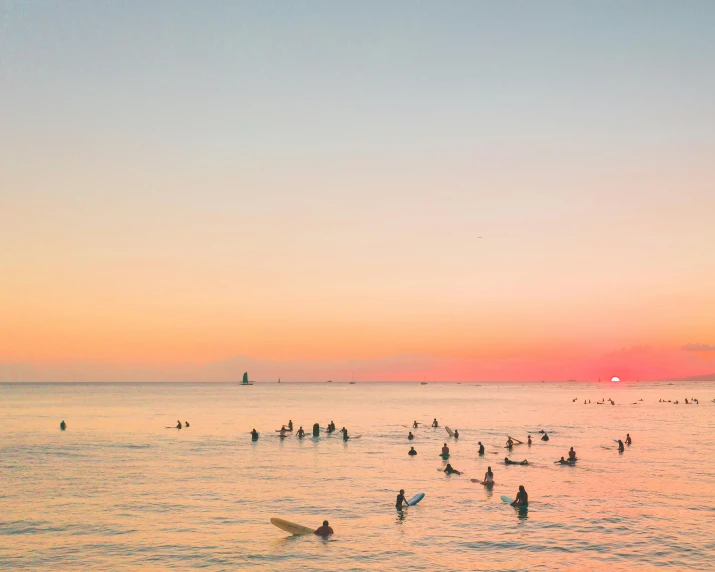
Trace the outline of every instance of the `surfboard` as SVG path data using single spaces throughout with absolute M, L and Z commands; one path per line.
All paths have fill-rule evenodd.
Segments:
M 288 521 L 283 519 L 277 518 L 271 518 L 270 521 L 273 525 L 293 535 L 310 535 L 314 534 L 315 530 L 311 528 Z
M 418 493 L 407 502 L 408 507 L 409 506 L 413 506 L 420 502 L 424 497 L 426 493 Z
M 500 497 L 503 502 L 510 504 L 514 502 L 514 499 L 510 497 L 506 496 L 502 496 Z
M 448 454 L 442 454 L 440 455 L 443 460 L 446 460 L 450 458 L 450 455 Z
M 495 482 L 488 483 L 484 481 L 477 479 L 470 479 L 471 482 L 481 484 L 487 486 L 492 486 L 496 484 Z
M 451 438 L 452 437 L 454 436 L 454 432 L 448 427 L 445 427 L 445 429 Z

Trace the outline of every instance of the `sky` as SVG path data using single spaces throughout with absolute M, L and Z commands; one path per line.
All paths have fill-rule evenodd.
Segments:
M 715 2 L 423 2 L 41 1 L 0 0 L 0 381 L 143 380 L 232 380 L 248 369 L 256 380 L 462 380 L 669 379 L 715 372 Z

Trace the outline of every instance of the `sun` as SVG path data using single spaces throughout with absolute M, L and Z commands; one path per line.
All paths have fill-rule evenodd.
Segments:
M 616 376 L 614 376 L 613 378 L 612 376 L 611 382 L 620 382 L 620 378 Z

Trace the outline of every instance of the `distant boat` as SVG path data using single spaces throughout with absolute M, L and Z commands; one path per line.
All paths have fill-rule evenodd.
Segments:
M 421 385 L 427 385 L 427 382 L 421 382 Z
M 332 383 L 332 380 L 327 380 L 327 383 Z
M 350 384 L 355 384 L 356 382 L 355 381 L 351 381 L 351 382 L 348 383 Z
M 248 373 L 246 372 L 244 372 L 242 382 L 240 385 L 253 385 L 253 382 L 249 381 L 248 378 Z

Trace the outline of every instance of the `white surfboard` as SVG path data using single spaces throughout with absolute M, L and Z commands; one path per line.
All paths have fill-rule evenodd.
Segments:
M 315 529 L 311 528 L 288 521 L 283 519 L 277 518 L 271 518 L 270 521 L 273 525 L 293 535 L 310 535 L 315 533 Z
M 451 438 L 452 437 L 454 436 L 454 432 L 448 427 L 445 427 L 445 429 Z

